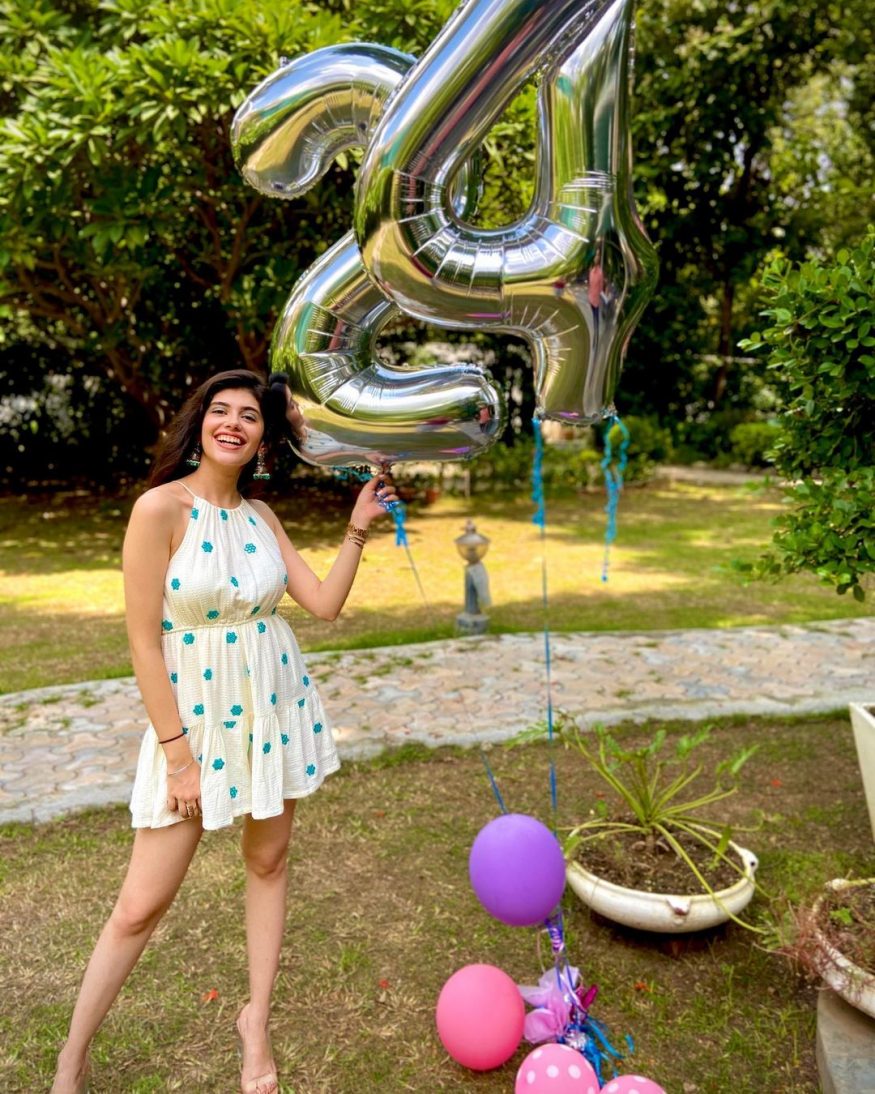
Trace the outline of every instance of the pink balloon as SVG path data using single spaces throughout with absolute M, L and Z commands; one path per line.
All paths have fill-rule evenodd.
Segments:
M 450 1056 L 465 1067 L 478 1071 L 485 1071 L 501 1066 L 514 1054 L 522 1038 L 525 1013 L 525 1006 L 515 982 L 499 968 L 485 964 L 473 964 L 461 968 L 448 979 L 440 993 L 436 1010 L 436 1024 L 441 1041 Z
M 581 1053 L 566 1045 L 551 1043 L 536 1047 L 524 1060 L 517 1073 L 515 1085 L 515 1094 L 599 1094 L 599 1084 L 595 1071 Z
M 665 1090 L 654 1081 L 642 1076 L 633 1074 L 620 1076 L 608 1082 L 602 1089 L 602 1094 L 651 1094 L 666 1094 Z

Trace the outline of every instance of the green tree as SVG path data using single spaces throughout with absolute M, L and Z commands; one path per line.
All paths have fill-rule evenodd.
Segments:
M 394 4 L 396 28 L 384 3 L 358 5 L 353 15 L 336 6 L 293 5 L 267 0 L 107 0 L 99 3 L 8 0 L 0 11 L 0 33 L 13 47 L 2 55 L 5 117 L 0 122 L 0 288 L 7 346 L 21 341 L 71 349 L 71 366 L 98 375 L 105 372 L 156 429 L 191 378 L 220 364 L 262 367 L 274 318 L 295 278 L 350 225 L 351 179 L 336 168 L 315 191 L 294 202 L 267 201 L 245 185 L 233 166 L 228 135 L 234 109 L 281 58 L 347 39 L 385 36 L 406 48 L 420 49 L 447 15 L 448 3 Z
M 870 227 L 863 241 L 854 250 L 840 250 L 833 262 L 811 260 L 797 265 L 778 258 L 765 269 L 762 279 L 765 325 L 742 344 L 750 351 L 767 353 L 768 368 L 781 396 L 781 430 L 772 455 L 776 468 L 790 485 L 786 488 L 787 512 L 778 519 L 773 551 L 762 560 L 757 573 L 776 576 L 799 571 L 813 571 L 842 594 L 850 590 L 858 600 L 864 599 L 864 579 L 875 570 L 875 448 L 871 426 L 875 418 L 875 228 Z
M 800 256 L 805 243 L 787 238 L 788 210 L 771 178 L 772 131 L 782 120 L 788 95 L 828 63 L 844 42 L 839 7 L 814 0 L 764 0 L 744 6 L 730 6 L 711 0 L 657 0 L 641 5 L 638 22 L 636 94 L 633 121 L 640 200 L 644 220 L 659 248 L 661 268 L 657 297 L 632 345 L 624 389 L 640 391 L 651 410 L 677 417 L 692 396 L 719 405 L 726 392 L 738 337 L 745 330 L 737 299 L 767 254 L 780 244 Z M 704 356 L 709 365 L 709 391 L 697 391 L 691 359 Z

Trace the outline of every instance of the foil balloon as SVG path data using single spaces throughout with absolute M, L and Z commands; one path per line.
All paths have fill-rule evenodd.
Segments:
M 631 189 L 631 151 L 628 131 L 629 65 L 634 0 L 466 0 L 393 95 L 369 143 L 359 178 L 354 225 L 366 269 L 383 291 L 408 315 L 444 327 L 509 331 L 523 336 L 532 348 L 539 415 L 575 423 L 595 422 L 610 413 L 625 347 L 656 282 L 656 257 L 635 212 Z M 539 92 L 539 165 L 535 197 L 527 214 L 515 224 L 492 231 L 467 225 L 449 197 L 455 176 L 526 81 L 539 72 L 542 76 Z
M 474 365 L 391 367 L 377 357 L 374 344 L 382 331 L 400 311 L 367 276 L 352 231 L 330 248 L 295 285 L 273 333 L 271 359 L 273 371 L 288 374 L 292 400 L 289 413 L 293 447 L 304 460 L 320 465 L 383 464 L 412 459 L 463 459 L 484 451 L 502 432 L 505 415 L 502 395 L 490 377 Z M 414 58 L 380 45 L 351 44 L 324 48 L 286 65 L 256 88 L 236 113 L 232 127 L 232 152 L 244 178 L 259 191 L 273 197 L 292 198 L 316 184 L 341 150 L 369 143 L 385 104 L 413 63 Z M 477 167 L 463 164 L 446 196 L 457 214 L 472 211 L 478 192 Z

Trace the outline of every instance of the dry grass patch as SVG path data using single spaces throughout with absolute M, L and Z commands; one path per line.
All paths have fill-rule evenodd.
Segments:
M 478 1076 L 458 1068 L 443 1054 L 433 1028 L 433 1007 L 443 981 L 463 963 L 493 961 L 520 982 L 535 982 L 539 973 L 535 931 L 505 928 L 482 911 L 467 882 L 467 858 L 472 839 L 497 810 L 477 755 L 464 752 L 411 750 L 370 765 L 348 766 L 300 808 L 292 855 L 288 928 L 274 1015 L 274 1042 L 286 1094 L 369 1094 L 373 1092 L 508 1091 L 524 1049 L 500 1071 Z M 631 1067 L 656 1077 L 669 1091 L 721 1092 L 812 1094 L 818 1089 L 813 1053 L 814 991 L 793 981 L 784 962 L 757 949 L 751 935 L 731 927 L 675 959 L 650 942 L 592 920 L 569 894 L 566 900 L 570 952 L 586 979 L 602 986 L 595 1010 L 619 1042 L 628 1031 L 638 1046 Z M 232 1018 L 246 995 L 239 827 L 207 835 L 181 892 L 95 1044 L 94 1094 L 177 1090 L 223 1091 L 237 1088 Z M 4 990 L 0 1013 L 0 1089 L 11 1092 L 45 1089 L 85 961 L 120 883 L 132 839 L 125 810 L 113 808 L 46 825 L 0 828 L 4 929 L 0 938 L 0 968 Z M 817 890 L 823 878 L 872 869 L 872 851 L 850 731 L 844 718 L 796 722 L 739 721 L 718 726 L 702 759 L 758 741 L 763 745 L 746 769 L 747 788 L 727 804 L 727 816 L 739 822 L 760 816 L 759 830 L 744 839 L 760 855 L 762 884 L 794 899 Z M 548 750 L 541 745 L 490 753 L 508 806 L 549 819 Z M 569 825 L 591 805 L 598 786 L 570 753 L 557 754 L 561 821 Z

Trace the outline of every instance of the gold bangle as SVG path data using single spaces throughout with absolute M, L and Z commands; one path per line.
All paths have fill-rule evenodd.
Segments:
M 359 528 L 350 522 L 347 526 L 346 531 L 347 537 L 360 546 L 363 547 L 369 536 L 369 530 L 364 528 Z

